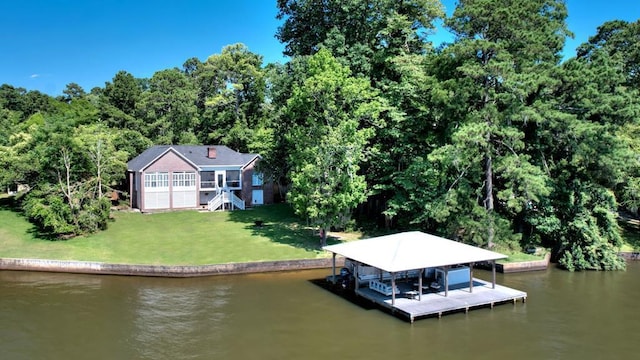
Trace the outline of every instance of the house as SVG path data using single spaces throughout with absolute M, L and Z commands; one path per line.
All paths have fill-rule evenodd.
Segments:
M 261 160 L 260 155 L 241 153 L 221 145 L 196 146 L 192 145 L 155 145 L 128 162 L 128 176 L 130 199 L 130 206 L 144 211 L 205 208 L 211 211 L 229 209 L 244 209 L 249 206 L 273 203 L 273 190 L 263 182 L 262 174 L 255 171 L 256 164 Z

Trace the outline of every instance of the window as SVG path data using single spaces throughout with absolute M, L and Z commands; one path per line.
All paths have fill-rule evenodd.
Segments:
M 256 173 L 258 172 L 252 174 L 252 186 L 259 186 L 263 185 L 263 174 L 261 173 Z
M 193 172 L 174 172 L 172 175 L 172 183 L 173 187 L 188 187 L 190 188 L 195 187 L 196 181 L 196 174 Z
M 152 189 L 155 188 L 169 188 L 168 172 L 154 172 L 152 173 L 144 173 L 144 187 Z
M 227 170 L 226 173 L 226 183 L 227 187 L 232 188 L 239 188 L 241 187 L 240 180 L 240 171 L 238 170 Z

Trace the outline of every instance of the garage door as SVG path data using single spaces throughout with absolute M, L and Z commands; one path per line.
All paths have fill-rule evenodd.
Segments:
M 197 202 L 198 200 L 196 188 L 196 172 L 174 172 L 172 175 L 172 198 L 173 208 L 193 208 L 197 207 Z
M 167 209 L 171 206 L 169 200 L 170 198 L 168 189 L 167 191 L 153 191 L 145 193 L 145 209 Z
M 197 198 L 195 189 L 191 191 L 187 190 L 183 190 L 173 191 L 173 208 L 192 208 L 197 206 L 196 202 Z
M 167 172 L 152 172 L 144 174 L 144 209 L 168 209 L 170 205 L 169 180 L 169 176 Z

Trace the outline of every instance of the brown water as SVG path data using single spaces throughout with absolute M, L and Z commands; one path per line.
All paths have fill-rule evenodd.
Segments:
M 498 283 L 529 292 L 527 303 L 510 304 L 437 318 L 421 320 L 411 324 L 375 309 L 366 309 L 345 300 L 315 285 L 310 280 L 324 277 L 330 270 L 188 279 L 173 279 L 18 272 L 0 272 L 0 359 L 386 359 L 637 359 L 640 346 L 640 263 L 630 263 L 627 272 L 594 272 L 572 273 L 556 270 L 498 276 Z M 487 279 L 491 275 L 477 270 L 474 275 Z

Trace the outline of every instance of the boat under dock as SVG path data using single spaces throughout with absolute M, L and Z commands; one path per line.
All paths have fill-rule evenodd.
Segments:
M 415 284 L 400 281 L 396 283 L 399 291 L 394 300 L 389 296 L 380 293 L 367 287 L 363 287 L 356 290 L 357 295 L 367 299 L 388 310 L 395 315 L 399 315 L 411 322 L 421 318 L 436 317 L 458 312 L 467 312 L 472 309 L 491 307 L 500 304 L 511 303 L 515 304 L 519 300 L 525 301 L 528 293 L 496 284 L 494 289 L 492 283 L 479 279 L 473 278 L 473 288 L 465 287 L 450 288 L 445 296 L 445 290 L 422 289 L 422 294 L 418 293 Z

